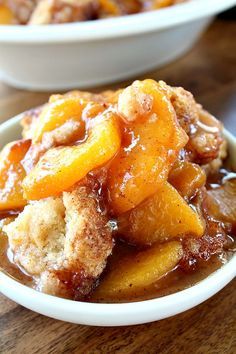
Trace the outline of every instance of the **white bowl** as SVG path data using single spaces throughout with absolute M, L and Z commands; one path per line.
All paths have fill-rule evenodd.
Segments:
M 155 299 L 139 302 L 115 304 L 103 304 L 78 302 L 64 299 L 44 294 L 23 285 L 0 271 L 0 291 L 8 297 L 18 303 L 38 313 L 57 319 L 79 324 L 102 326 L 118 326 L 139 324 L 158 320 L 172 316 L 194 307 L 212 296 L 220 290 L 236 276 L 236 253 L 230 261 L 202 281 L 187 289 L 174 294 Z M 0 125 L 0 149 L 8 142 L 19 138 L 21 130 L 19 123 L 21 117 L 20 115 Z M 225 135 L 229 143 L 233 166 L 236 168 L 236 138 L 226 131 Z
M 192 0 L 185 3 L 155 11 L 115 18 L 59 25 L 31 26 L 0 26 L 0 75 L 2 80 L 17 87 L 22 88 L 40 90 L 53 90 L 89 87 L 123 79 L 160 66 L 175 59 L 184 53 L 193 45 L 216 14 L 236 4 L 236 0 Z

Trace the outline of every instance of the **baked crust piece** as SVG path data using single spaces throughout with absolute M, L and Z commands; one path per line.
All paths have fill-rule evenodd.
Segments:
M 78 186 L 71 191 L 63 193 L 62 197 L 52 197 L 33 202 L 27 205 L 15 220 L 3 228 L 9 239 L 9 244 L 14 256 L 14 262 L 18 264 L 27 274 L 32 276 L 35 280 L 37 287 L 42 291 L 50 294 L 67 297 L 79 297 L 91 291 L 92 286 L 105 267 L 107 258 L 111 253 L 113 245 L 111 230 L 109 226 L 107 217 L 99 211 L 99 207 L 96 195 L 90 186 Z

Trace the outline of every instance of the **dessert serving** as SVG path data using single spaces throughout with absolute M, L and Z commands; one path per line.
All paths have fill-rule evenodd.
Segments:
M 0 212 L 1 219 L 0 248 L 0 265 L 2 269 L 24 284 L 46 293 L 75 300 L 98 302 L 125 302 L 149 299 L 172 293 L 190 286 L 202 279 L 218 268 L 231 257 L 235 249 L 234 242 L 236 219 L 236 174 L 232 171 L 221 123 L 199 105 L 189 92 L 179 87 L 171 87 L 162 81 L 145 80 L 135 82 L 126 88 L 115 91 L 106 91 L 99 94 L 75 91 L 62 95 L 52 95 L 45 105 L 25 113 L 22 119 L 22 139 L 5 145 L 0 156 Z
M 150 11 L 170 6 L 187 1 L 188 0 L 0 0 L 0 24 L 27 24 L 31 25 L 38 24 L 53 24 L 73 22 L 93 20 L 110 17 L 115 17 L 125 15 L 133 14 L 141 12 Z

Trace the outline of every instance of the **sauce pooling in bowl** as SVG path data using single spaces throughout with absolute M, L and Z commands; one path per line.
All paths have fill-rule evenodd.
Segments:
M 192 259 L 188 259 L 188 263 L 185 262 L 179 265 L 149 287 L 141 289 L 138 293 L 134 292 L 133 294 L 119 297 L 119 294 L 114 298 L 107 296 L 103 297 L 96 293 L 96 290 L 91 294 L 85 297 L 83 301 L 108 303 L 117 302 L 127 302 L 142 301 L 169 295 L 192 286 L 204 279 L 218 269 L 230 259 L 236 250 L 235 235 L 235 230 L 234 226 L 227 235 L 222 235 L 224 238 L 224 245 L 222 249 L 207 260 L 198 259 L 198 261 Z M 12 252 L 10 251 L 7 237 L 2 231 L 0 234 L 0 267 L 15 279 L 19 281 L 23 284 L 31 287 L 37 290 L 37 286 L 33 278 L 25 273 L 25 271 L 14 264 Z M 97 287 L 106 275 L 117 267 L 117 262 L 127 257 L 132 257 L 140 251 L 140 247 L 129 245 L 119 240 L 113 249 L 113 253 L 110 257 L 104 273 L 97 282 Z M 231 181 L 236 188 L 236 174 L 225 168 L 219 171 L 219 173 L 209 176 L 207 185 L 210 190 L 222 187 L 227 181 Z M 15 218 L 20 211 L 15 210 L 0 214 L 2 222 L 8 222 L 10 218 Z M 117 233 L 117 226 L 114 227 Z M 114 225 L 116 224 L 114 220 L 112 221 Z M 229 226 L 225 224 L 225 229 Z M 236 199 L 236 192 L 234 196 Z

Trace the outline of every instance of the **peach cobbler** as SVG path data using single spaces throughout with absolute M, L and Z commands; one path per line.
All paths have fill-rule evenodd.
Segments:
M 86 21 L 132 14 L 159 9 L 187 1 L 188 0 L 0 0 L 0 24 L 27 24 L 32 25 L 68 23 L 71 22 Z
M 236 221 L 236 176 L 227 158 L 227 143 L 223 136 L 221 123 L 199 105 L 191 93 L 180 87 L 171 87 L 162 81 L 158 82 L 149 79 L 136 82 L 124 89 L 93 94 L 87 92 L 73 91 L 63 95 L 52 95 L 45 105 L 24 114 L 22 119 L 23 139 L 6 144 L 0 155 L 0 209 L 1 213 L 0 256 L 1 267 L 20 281 L 46 293 L 78 300 L 104 302 L 131 301 L 156 297 L 189 286 L 219 267 L 233 253 Z

